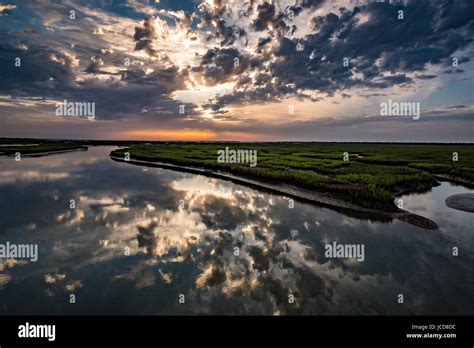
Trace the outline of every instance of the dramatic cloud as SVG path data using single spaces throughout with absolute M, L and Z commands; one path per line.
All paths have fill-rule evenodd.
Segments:
M 38 110 L 54 117 L 54 103 L 63 99 L 97 103 L 97 122 L 116 120 L 125 129 L 132 125 L 141 134 L 140 122 L 155 129 L 219 132 L 225 122 L 241 136 L 240 126 L 251 125 L 254 119 L 280 126 L 289 118 L 317 123 L 325 117 L 340 118 L 376 114 L 381 101 L 398 98 L 422 102 L 427 110 L 461 104 L 472 105 L 472 61 L 474 30 L 474 3 L 470 1 L 435 0 L 378 2 L 341 0 L 337 2 L 318 0 L 243 1 L 199 0 L 173 1 L 123 0 L 111 2 L 95 0 L 51 1 L 40 0 L 35 2 L 0 3 L 0 85 L 1 107 L 9 112 L 1 121 L 1 135 L 20 134 L 32 110 L 19 108 L 18 97 L 36 103 Z M 296 114 L 291 117 L 282 113 L 289 105 L 296 106 Z M 231 128 L 225 134 L 232 134 Z
M 272 34 L 279 33 L 274 44 L 266 54 L 256 54 L 256 58 L 269 63 L 259 65 L 274 78 L 272 91 L 288 92 L 287 85 L 295 86 L 288 91 L 293 94 L 298 90 L 317 91 L 332 95 L 336 92 L 357 87 L 365 87 L 381 89 L 413 82 L 412 78 L 405 74 L 417 71 L 425 71 L 428 65 L 450 64 L 454 53 L 468 46 L 473 41 L 474 27 L 471 16 L 467 15 L 457 16 L 461 7 L 467 13 L 474 13 L 474 4 L 466 2 L 458 6 L 446 1 L 446 6 L 435 6 L 426 1 L 413 1 L 405 5 L 375 2 L 355 7 L 351 10 L 341 8 L 337 14 L 332 12 L 312 17 L 311 23 L 313 32 L 300 39 L 293 38 L 282 11 L 277 16 L 274 4 L 265 3 L 257 7 L 257 17 L 251 25 L 257 31 L 267 30 Z M 258 48 L 268 47 L 272 36 L 259 39 Z M 467 57 L 458 57 L 460 61 L 466 61 Z M 255 99 L 260 98 L 259 92 L 255 92 Z M 278 92 L 274 97 L 282 96 Z M 269 89 L 268 84 L 262 88 Z M 448 19 L 450 15 L 456 18 Z

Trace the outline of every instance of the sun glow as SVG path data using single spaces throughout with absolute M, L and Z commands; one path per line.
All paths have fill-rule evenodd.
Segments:
M 207 130 L 202 130 L 185 129 L 181 130 L 138 130 L 126 132 L 124 135 L 130 139 L 162 140 L 183 140 L 192 141 L 209 140 L 214 139 L 216 135 L 213 131 Z
M 208 86 L 200 84 L 193 80 L 195 86 L 189 85 L 187 90 L 178 90 L 173 93 L 172 96 L 173 99 L 178 100 L 185 103 L 191 103 L 199 105 L 206 102 L 210 99 L 212 99 L 219 95 L 224 95 L 230 93 L 233 89 L 235 85 L 235 82 L 230 82 L 217 85 L 213 86 Z

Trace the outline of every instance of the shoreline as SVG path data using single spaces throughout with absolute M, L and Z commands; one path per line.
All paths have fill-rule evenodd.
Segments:
M 21 151 L 17 151 L 15 152 L 19 152 L 22 157 L 38 157 L 52 155 L 56 154 L 72 152 L 81 151 L 87 151 L 89 147 L 77 147 L 79 148 L 69 149 L 64 149 L 55 151 L 33 152 L 25 153 L 21 153 Z M 11 153 L 3 152 L 0 151 L 0 156 L 15 156 L 15 153 Z
M 429 230 L 438 230 L 438 226 L 434 221 L 419 215 L 397 208 L 393 212 L 371 209 L 340 199 L 329 193 L 325 193 L 308 190 L 294 186 L 285 184 L 275 184 L 263 182 L 257 180 L 231 174 L 227 172 L 220 172 L 202 168 L 178 165 L 162 162 L 149 161 L 134 159 L 126 160 L 120 157 L 110 155 L 110 159 L 120 162 L 129 163 L 135 165 L 154 167 L 184 172 L 216 178 L 229 181 L 251 187 L 266 190 L 284 196 L 293 198 L 300 201 L 318 205 L 335 210 L 350 214 L 347 215 L 363 214 L 366 218 L 370 219 L 372 214 L 373 220 L 387 220 L 396 219 L 421 228 Z
M 18 152 L 20 153 L 21 157 L 37 157 L 53 155 L 61 153 L 63 153 L 81 151 L 87 151 L 89 147 L 76 147 L 78 148 L 66 149 L 56 150 L 37 152 L 28 152 L 22 153 L 21 151 L 9 152 L 4 152 L 0 151 L 0 156 L 15 156 L 15 153 Z

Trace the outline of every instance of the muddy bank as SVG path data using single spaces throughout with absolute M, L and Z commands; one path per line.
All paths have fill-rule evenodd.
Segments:
M 386 211 L 370 209 L 361 206 L 341 199 L 329 193 L 312 191 L 286 184 L 275 184 L 269 183 L 234 175 L 230 173 L 194 167 L 176 165 L 162 162 L 157 162 L 132 159 L 128 161 L 121 157 L 111 156 L 112 159 L 119 162 L 124 162 L 136 165 L 155 167 L 180 171 L 231 181 L 240 184 L 264 190 L 284 196 L 290 197 L 299 201 L 308 202 L 342 212 L 350 216 L 360 218 L 364 218 L 376 221 L 389 221 L 392 219 L 397 219 L 424 229 L 434 230 L 438 230 L 438 225 L 433 221 L 424 217 L 397 208 L 393 211 Z
M 474 194 L 470 193 L 462 193 L 464 194 L 459 194 L 453 195 L 447 198 L 446 199 L 446 205 L 451 208 L 467 212 L 474 213 Z
M 432 176 L 441 181 L 447 181 L 454 184 L 459 185 L 466 187 L 470 189 L 474 189 L 474 183 L 465 179 L 460 178 L 442 174 L 431 174 Z

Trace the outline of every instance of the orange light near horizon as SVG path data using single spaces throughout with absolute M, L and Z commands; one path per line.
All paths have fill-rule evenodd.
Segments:
M 231 131 L 223 131 L 225 132 L 221 132 L 216 135 L 216 140 L 223 141 L 247 141 L 249 142 L 254 141 L 271 140 L 271 137 L 263 135 L 264 134 L 251 133 Z
M 185 129 L 183 130 L 137 130 L 126 132 L 125 135 L 127 138 L 141 140 L 187 140 L 191 141 L 210 140 L 216 137 L 216 133 L 208 130 L 199 130 Z

